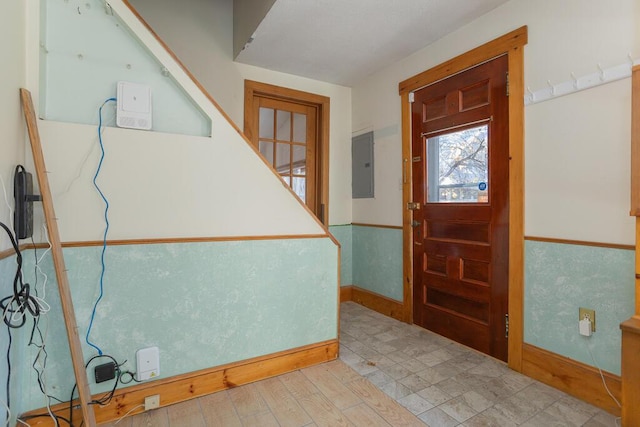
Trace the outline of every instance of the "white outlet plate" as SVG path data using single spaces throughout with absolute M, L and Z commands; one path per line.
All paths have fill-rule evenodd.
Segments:
M 136 380 L 142 381 L 154 378 L 160 376 L 159 357 L 159 351 L 158 347 L 148 347 L 150 348 L 141 349 L 136 352 L 137 369 L 136 376 Z
M 145 411 L 153 409 L 159 408 L 160 404 L 160 395 L 151 395 L 153 396 L 149 396 L 145 397 Z

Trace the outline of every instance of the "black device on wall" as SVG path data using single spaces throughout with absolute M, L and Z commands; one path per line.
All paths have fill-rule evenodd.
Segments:
M 41 196 L 33 194 L 33 183 L 32 174 L 26 171 L 23 165 L 18 165 L 15 170 L 14 175 L 14 197 L 15 201 L 14 224 L 14 229 L 18 239 L 23 239 L 31 237 L 33 233 L 33 201 L 41 201 Z

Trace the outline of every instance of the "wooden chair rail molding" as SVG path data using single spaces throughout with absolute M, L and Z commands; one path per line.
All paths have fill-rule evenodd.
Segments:
M 330 340 L 251 359 L 173 377 L 139 384 L 116 391 L 111 403 L 104 406 L 94 405 L 96 419 L 99 424 L 120 420 L 125 414 L 132 415 L 144 412 L 144 398 L 159 393 L 161 407 L 185 401 L 223 390 L 246 384 L 336 359 L 338 354 L 338 340 Z M 27 420 L 31 426 L 54 427 L 54 421 L 48 416 L 47 407 L 24 414 L 24 417 L 40 415 L 44 416 Z M 55 414 L 68 417 L 68 404 L 61 404 L 50 407 Z M 74 411 L 74 421 L 80 419 L 80 411 Z

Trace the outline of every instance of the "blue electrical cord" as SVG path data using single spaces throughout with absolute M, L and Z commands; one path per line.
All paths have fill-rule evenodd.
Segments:
M 104 147 L 101 134 L 102 122 L 102 109 L 107 103 L 112 101 L 115 102 L 117 98 L 106 99 L 99 109 L 99 122 L 98 131 L 99 143 L 101 150 L 101 157 L 95 174 L 93 178 L 93 183 L 105 204 L 104 218 L 106 224 L 103 237 L 103 243 L 101 257 L 100 293 L 94 305 L 88 329 L 86 335 L 86 343 L 98 351 L 98 355 L 102 356 L 103 354 L 102 350 L 96 345 L 91 342 L 89 338 L 98 305 L 104 295 L 103 288 L 104 277 L 106 268 L 105 263 L 105 257 L 107 245 L 107 236 L 109 228 L 108 212 L 109 208 L 109 202 L 101 190 L 96 181 L 99 175 L 105 155 Z

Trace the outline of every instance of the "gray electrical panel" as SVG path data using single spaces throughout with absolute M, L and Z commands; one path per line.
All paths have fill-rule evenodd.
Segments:
M 374 198 L 374 144 L 373 131 L 366 133 L 352 138 L 352 198 Z

